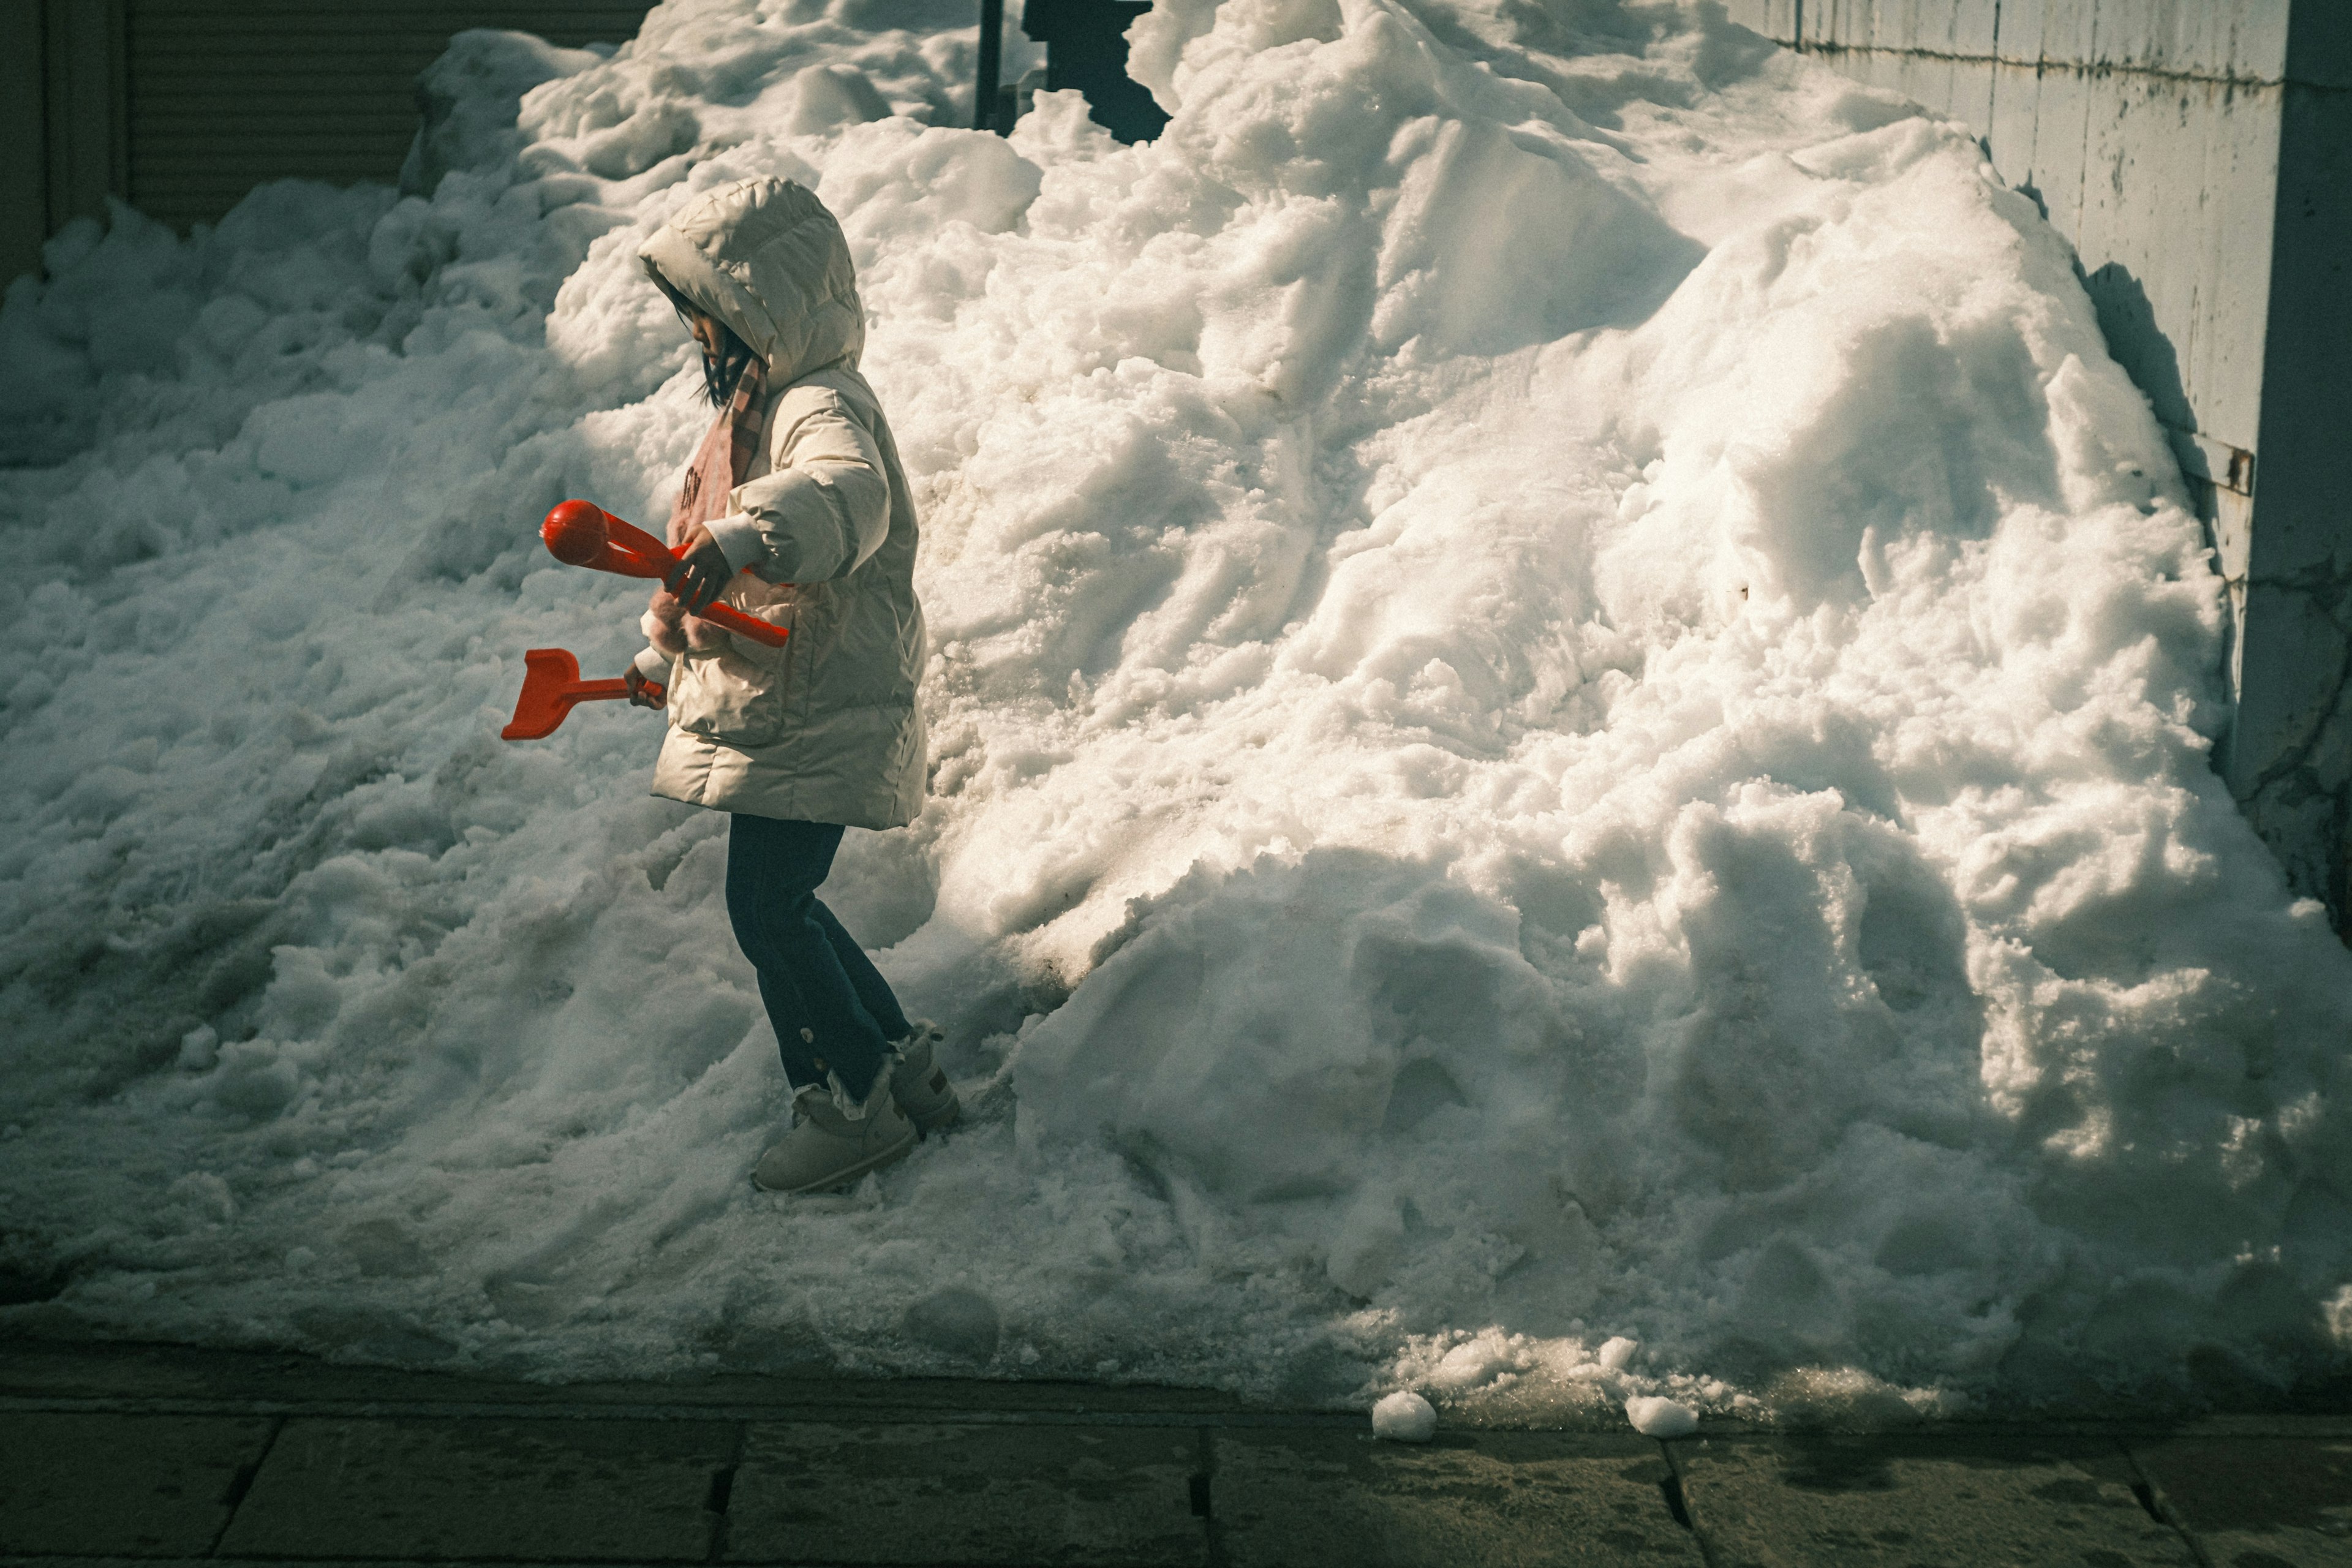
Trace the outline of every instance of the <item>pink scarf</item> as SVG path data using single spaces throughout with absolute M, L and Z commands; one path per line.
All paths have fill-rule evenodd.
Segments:
M 760 446 L 765 418 L 765 366 L 754 357 L 745 368 L 727 405 L 721 409 L 698 447 L 683 481 L 667 525 L 668 543 L 676 547 L 692 524 L 725 515 L 732 489 L 740 484 Z
M 733 393 L 701 441 L 685 476 L 667 524 L 667 542 L 674 548 L 682 542 L 691 526 L 726 514 L 732 491 L 742 480 L 761 446 L 766 412 L 765 365 L 755 357 L 743 372 Z M 725 632 L 703 619 L 684 615 L 678 600 L 662 588 L 654 592 L 644 628 L 654 647 L 675 658 L 690 647 L 698 649 L 731 647 Z

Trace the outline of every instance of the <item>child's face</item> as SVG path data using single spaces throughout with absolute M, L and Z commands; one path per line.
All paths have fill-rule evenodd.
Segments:
M 691 334 L 706 356 L 716 358 L 720 351 L 719 325 L 715 319 L 705 313 L 696 311 L 689 314 L 688 321 Z

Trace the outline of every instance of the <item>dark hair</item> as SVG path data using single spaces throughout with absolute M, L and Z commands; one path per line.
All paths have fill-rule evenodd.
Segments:
M 754 356 L 753 350 L 724 322 L 712 316 L 719 336 L 719 351 L 716 355 L 706 352 L 701 358 L 707 395 L 713 407 L 724 408 Z M 690 331 L 697 314 L 703 314 L 658 273 L 648 267 L 648 272 L 657 288 L 665 294 Z
M 714 319 L 719 339 L 719 351 L 716 355 L 706 352 L 701 358 L 708 399 L 715 408 L 725 407 L 754 356 L 753 350 L 723 322 L 717 322 Z

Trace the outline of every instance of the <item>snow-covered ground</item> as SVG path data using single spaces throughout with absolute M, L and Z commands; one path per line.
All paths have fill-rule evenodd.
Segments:
M 614 56 L 468 35 L 436 70 L 455 109 L 417 161 L 431 197 L 278 184 L 189 241 L 131 216 L 69 231 L 0 312 L 8 650 L 0 792 L 0 1261 L 63 1292 L 0 1311 L 0 1330 L 181 1338 L 562 1377 L 805 1365 L 1193 1382 L 1333 1403 L 1412 1386 L 1455 1413 L 1622 1415 L 1625 1398 L 1846 1415 L 2242 1389 L 2333 1367 L 2352 1328 L 2352 1170 L 2340 1098 L 2352 966 L 2315 904 L 2296 902 L 2210 773 L 2222 596 L 2153 420 L 2105 350 L 2064 246 L 1964 133 L 1726 26 L 1715 9 L 1589 0 L 1165 0 L 1136 26 L 1136 68 L 1176 118 L 1157 143 L 1122 149 L 1050 94 L 1009 141 L 955 128 L 973 40 L 962 5 L 671 0 Z M 647 798 L 655 720 L 601 704 L 540 743 L 499 742 L 530 646 L 568 646 L 607 674 L 635 647 L 635 586 L 553 563 L 532 528 L 565 495 L 654 520 L 705 420 L 682 331 L 632 252 L 691 191 L 760 171 L 810 183 L 845 220 L 874 316 L 866 366 L 889 407 L 925 517 L 934 797 L 913 830 L 851 837 L 826 895 L 909 1003 L 946 1025 L 970 1123 L 846 1197 L 782 1201 L 745 1179 L 785 1104 L 770 1035 L 721 906 L 724 819 Z

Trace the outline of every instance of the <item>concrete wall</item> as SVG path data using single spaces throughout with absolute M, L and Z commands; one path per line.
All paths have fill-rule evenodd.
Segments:
M 2215 764 L 2299 891 L 2326 900 L 2343 931 L 2352 893 L 2352 517 L 2336 477 L 2352 393 L 2352 0 L 1728 0 L 1733 20 L 1974 127 L 2004 180 L 2033 195 L 2072 243 L 2114 355 L 2136 379 L 2165 426 L 2210 530 L 2233 609 L 2229 672 L 2238 710 Z
M 2232 788 L 2299 882 L 2327 897 L 2342 931 L 2352 900 L 2352 504 L 2346 489 L 2347 459 L 2352 459 L 2352 7 L 2340 0 L 2295 0 L 2288 61 L 2273 256 L 2252 562 L 2245 618 L 2245 677 L 2228 771 Z

